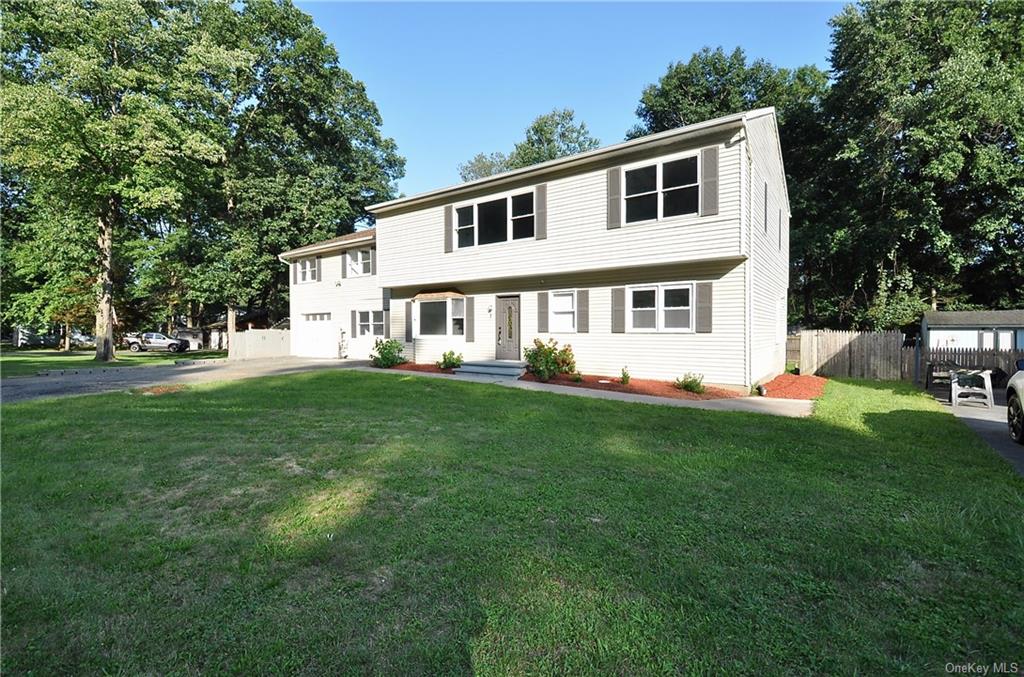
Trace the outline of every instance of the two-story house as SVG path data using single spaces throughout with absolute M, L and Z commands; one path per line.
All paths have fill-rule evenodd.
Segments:
M 292 352 L 299 356 L 367 358 L 377 337 L 402 340 L 409 360 L 432 363 L 450 349 L 469 360 L 518 360 L 534 338 L 572 344 L 581 373 L 616 376 L 624 366 L 637 378 L 673 379 L 687 372 L 701 373 L 707 382 L 746 388 L 784 371 L 788 276 L 789 206 L 774 109 L 768 108 L 727 116 L 442 189 L 372 206 L 377 227 L 283 253 L 280 258 L 291 266 Z

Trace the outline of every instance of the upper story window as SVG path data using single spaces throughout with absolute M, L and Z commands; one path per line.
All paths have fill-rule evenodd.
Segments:
M 459 248 L 503 242 L 510 240 L 534 238 L 535 234 L 534 205 L 534 192 L 531 190 L 523 193 L 511 194 L 498 198 L 456 207 L 456 229 Z
M 301 283 L 317 281 L 317 273 L 318 259 L 314 257 L 301 259 L 297 263 L 298 269 L 297 278 L 297 282 Z
M 639 332 L 693 332 L 693 283 L 668 283 L 632 287 L 627 289 L 628 318 L 630 331 Z
M 624 170 L 625 223 L 635 223 L 660 220 L 666 218 L 698 213 L 699 207 L 698 156 L 694 154 L 686 157 L 638 166 L 629 167 Z
M 372 253 L 370 249 L 364 249 L 362 250 L 353 250 L 347 253 L 347 258 L 349 267 L 348 272 L 349 276 L 356 277 L 372 274 Z

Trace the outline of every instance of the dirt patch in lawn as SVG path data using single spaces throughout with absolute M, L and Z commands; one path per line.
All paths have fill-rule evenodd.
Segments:
M 766 396 L 770 398 L 793 399 L 817 399 L 823 395 L 827 379 L 823 377 L 811 375 L 797 375 L 789 373 L 784 373 L 764 385 L 767 390 Z
M 132 391 L 136 394 L 151 396 L 157 396 L 184 391 L 186 389 L 186 385 L 182 384 L 172 384 L 170 385 L 162 385 L 139 388 Z
M 704 400 L 742 397 L 743 393 L 707 385 L 704 393 L 698 394 L 676 388 L 673 382 L 632 378 L 627 385 L 623 385 L 620 379 L 593 375 L 582 375 L 582 381 L 577 382 L 567 375 L 559 375 L 547 382 L 553 384 L 599 390 L 691 400 Z M 534 374 L 528 373 L 520 378 L 527 381 L 540 381 Z
M 449 369 L 443 369 L 434 364 L 427 364 L 411 363 L 407 362 L 395 366 L 393 369 L 405 371 L 436 373 L 453 374 L 455 370 Z

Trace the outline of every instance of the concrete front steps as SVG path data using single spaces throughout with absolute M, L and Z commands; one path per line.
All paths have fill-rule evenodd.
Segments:
M 462 366 L 454 370 L 456 374 L 464 375 L 468 374 L 515 380 L 522 376 L 526 370 L 526 362 L 507 360 L 483 360 L 485 361 L 464 362 Z

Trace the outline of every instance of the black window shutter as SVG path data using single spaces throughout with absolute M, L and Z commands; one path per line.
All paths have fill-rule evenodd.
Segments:
M 619 287 L 611 289 L 611 303 L 612 307 L 611 328 L 611 333 L 625 333 L 625 288 Z
M 696 333 L 712 333 L 712 307 L 713 303 L 712 282 L 702 282 L 696 284 Z
M 291 264 L 292 270 L 292 283 L 297 285 L 298 281 L 298 271 L 299 263 L 296 261 Z
M 448 205 L 444 207 L 444 252 L 449 253 L 453 251 L 453 205 Z
M 350 338 L 354 339 L 358 336 L 357 329 L 357 311 L 352 309 L 351 314 L 351 333 Z
M 607 229 L 615 229 L 621 227 L 621 168 L 615 167 L 607 170 Z
M 576 291 L 576 331 L 579 333 L 589 333 L 589 290 L 585 289 L 581 289 Z
M 465 340 L 467 343 L 471 343 L 475 341 L 475 298 L 471 296 L 465 299 Z
M 537 308 L 538 312 L 537 327 L 538 333 L 548 333 L 548 292 L 538 292 L 537 297 Z
M 382 311 L 390 311 L 391 295 L 391 288 L 382 288 Z
M 384 321 L 384 338 L 389 340 L 391 336 L 390 317 L 390 310 L 385 309 L 383 313 Z
M 719 211 L 719 148 L 715 146 L 702 149 L 701 154 L 700 207 L 700 216 L 716 215 Z
M 316 269 L 315 276 L 315 280 L 318 282 L 322 280 L 322 272 L 321 257 L 317 256 L 315 260 Z
M 350 255 L 348 251 L 343 251 L 341 255 L 341 265 L 342 267 L 341 276 L 343 279 L 347 278 L 347 271 L 349 267 L 349 257 Z
M 412 306 L 412 302 L 407 301 L 405 304 L 405 341 L 410 344 L 413 340 L 413 329 Z
M 535 202 L 534 206 L 535 218 L 535 238 L 538 240 L 546 239 L 547 227 L 547 184 L 541 184 L 536 187 L 535 192 Z

